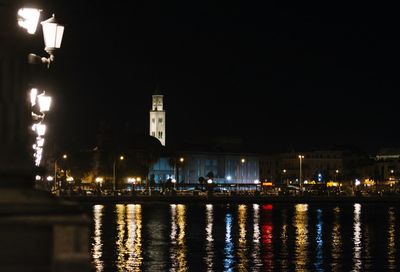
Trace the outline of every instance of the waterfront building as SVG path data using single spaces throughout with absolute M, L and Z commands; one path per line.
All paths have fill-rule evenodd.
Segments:
M 149 176 L 153 177 L 156 183 L 161 183 L 170 178 L 175 179 L 177 183 L 194 184 L 198 183 L 201 177 L 205 179 L 212 178 L 213 183 L 222 184 L 256 184 L 259 180 L 259 156 L 254 154 L 222 152 L 187 151 L 173 152 L 180 155 L 163 155 L 150 169 Z

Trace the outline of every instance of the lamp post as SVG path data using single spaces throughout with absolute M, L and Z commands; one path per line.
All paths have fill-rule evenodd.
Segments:
M 116 164 L 117 160 L 115 159 L 114 158 L 113 165 L 113 192 L 115 192 L 116 188 Z M 119 156 L 118 160 L 122 161 L 123 159 L 124 161 L 124 156 L 122 155 L 120 156 Z
M 304 155 L 298 155 L 299 161 L 299 182 L 301 193 L 303 193 L 302 175 L 302 160 L 304 159 Z
M 59 158 L 56 158 L 54 164 L 54 187 L 57 195 L 58 190 L 60 186 L 58 186 L 57 181 L 57 166 L 58 168 L 57 163 Z M 61 158 L 65 160 L 69 157 L 68 156 L 67 154 L 63 154 Z
M 286 176 L 287 170 L 285 169 L 282 170 L 283 174 L 283 182 L 281 183 L 286 183 L 286 186 L 288 186 L 288 181 Z

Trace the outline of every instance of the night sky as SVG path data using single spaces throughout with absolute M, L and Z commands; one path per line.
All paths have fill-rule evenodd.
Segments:
M 129 1 L 129 5 L 122 1 L 81 1 L 77 4 L 64 0 L 52 5 L 56 15 L 66 26 L 62 48 L 56 54 L 56 63 L 52 68 L 54 75 L 53 95 L 55 100 L 53 111 L 49 117 L 49 126 L 54 128 L 52 136 L 60 146 L 93 145 L 100 124 L 107 124 L 117 131 L 126 126 L 133 128 L 139 133 L 148 134 L 149 110 L 151 106 L 151 95 L 157 86 L 165 96 L 165 106 L 167 113 L 167 143 L 176 143 L 196 135 L 240 137 L 267 150 L 278 149 L 286 150 L 325 147 L 336 145 L 354 145 L 364 148 L 398 146 L 399 132 L 399 105 L 396 93 L 399 89 L 399 19 L 395 7 L 380 2 L 326 1 L 305 2 L 259 1 Z

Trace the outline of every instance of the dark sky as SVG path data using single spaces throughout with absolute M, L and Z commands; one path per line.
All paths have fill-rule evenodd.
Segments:
M 264 149 L 294 149 L 347 144 L 370 148 L 398 145 L 399 133 L 398 121 L 400 114 L 397 92 L 399 88 L 399 19 L 395 7 L 382 2 L 326 1 L 182 1 L 111 1 L 106 4 L 102 1 L 81 1 L 77 4 L 64 0 L 54 6 L 56 16 L 67 24 L 62 49 L 56 53 L 56 62 L 53 68 L 55 105 L 50 119 L 59 145 L 92 144 L 100 123 L 112 124 L 117 131 L 124 126 L 130 126 L 139 132 L 148 133 L 148 113 L 151 103 L 151 94 L 157 85 L 165 96 L 165 107 L 167 111 L 167 142 L 179 142 L 182 138 L 197 135 L 211 135 L 243 137 L 248 142 L 261 143 Z

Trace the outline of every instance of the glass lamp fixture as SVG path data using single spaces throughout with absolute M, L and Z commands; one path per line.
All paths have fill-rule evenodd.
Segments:
M 61 47 L 61 44 L 63 36 L 64 30 L 64 26 L 58 23 L 53 13 L 52 17 L 46 20 L 41 22 L 42 26 L 45 46 L 45 50 L 50 56 L 50 61 L 54 61 L 54 56 L 53 54 L 54 50 L 55 50 Z
M 18 20 L 18 25 L 23 28 L 26 29 L 29 34 L 35 34 L 39 20 L 41 10 L 33 8 L 21 8 L 20 10 L 19 8 L 17 15 L 18 15 L 17 22 Z
M 38 100 L 39 104 L 40 112 L 44 113 L 50 110 L 51 102 L 52 102 L 52 98 L 43 94 L 42 94 L 38 96 Z

